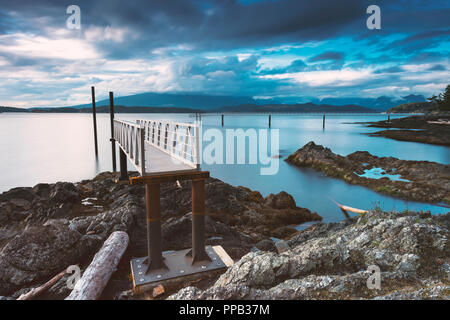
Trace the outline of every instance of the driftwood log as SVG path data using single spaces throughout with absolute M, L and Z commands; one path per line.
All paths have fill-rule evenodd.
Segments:
M 113 272 L 115 271 L 118 264 L 128 245 L 129 239 L 127 233 L 121 231 L 117 231 L 112 233 L 95 256 L 93 260 L 80 279 L 76 283 L 73 290 L 66 300 L 94 300 L 100 297 L 103 290 L 107 284 Z
M 336 204 L 339 207 L 346 217 L 346 218 L 350 218 L 350 217 L 347 212 L 347 211 L 359 214 L 363 214 L 369 212 L 366 210 L 364 210 L 347 206 L 341 204 L 334 200 L 330 198 L 330 200 Z
M 26 294 L 22 294 L 17 300 L 28 300 L 32 299 L 36 297 L 50 288 L 62 278 L 67 273 L 67 269 L 65 269 L 44 284 L 37 288 L 35 288 L 31 290 L 27 293 Z

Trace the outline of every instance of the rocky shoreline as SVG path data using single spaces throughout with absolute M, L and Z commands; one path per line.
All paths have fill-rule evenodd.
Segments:
M 251 252 L 244 256 L 212 285 L 204 289 L 193 286 L 189 286 L 170 296 L 169 299 L 288 299 L 389 299 L 450 299 L 450 255 L 448 242 L 450 222 L 450 215 L 431 216 L 430 214 L 406 213 L 402 214 L 375 210 L 361 216 L 337 223 L 318 223 L 297 235 L 288 241 L 288 250 L 282 253 L 266 252 Z M 380 288 L 369 287 L 367 283 L 372 274 L 368 267 L 379 267 Z
M 289 226 L 307 221 L 320 220 L 320 216 L 305 209 L 297 207 L 292 197 L 285 192 L 265 197 L 244 187 L 234 187 L 212 177 L 206 181 L 206 233 L 207 245 L 222 245 L 236 263 L 221 275 L 215 275 L 193 283 L 188 282 L 167 291 L 156 299 L 296 299 L 448 299 L 450 292 L 450 255 L 448 243 L 450 222 L 450 214 L 433 216 L 428 213 L 401 213 L 374 211 L 337 223 L 317 223 L 299 232 Z M 146 256 L 146 231 L 143 187 L 117 184 L 113 180 L 118 176 L 111 173 L 102 173 L 95 178 L 77 183 L 40 184 L 32 188 L 15 188 L 0 195 L 0 299 L 14 299 L 43 283 L 70 265 L 79 264 L 83 272 L 106 238 L 115 230 L 126 231 L 130 237 L 129 246 L 103 293 L 101 299 L 154 299 L 148 295 L 134 296 L 131 291 L 130 258 Z M 189 182 L 182 182 L 181 187 L 173 183 L 161 184 L 163 250 L 182 249 L 190 246 L 191 236 L 190 208 L 191 190 Z M 67 274 L 38 299 L 64 299 L 70 292 L 66 284 Z M 381 273 L 381 289 L 377 290 L 367 288 L 367 280 L 371 273 L 366 269 L 372 265 L 379 266 Z M 277 235 L 285 239 L 275 243 L 269 238 Z
M 309 167 L 322 172 L 328 176 L 341 179 L 349 183 L 368 187 L 377 192 L 409 200 L 434 203 L 440 202 L 450 204 L 450 166 L 426 161 L 410 161 L 402 160 L 392 157 L 378 157 L 364 151 L 358 151 L 344 157 L 334 153 L 328 148 L 309 142 L 284 160 L 298 166 Z M 377 173 L 377 178 L 373 177 Z
M 39 184 L 32 188 L 15 188 L 0 194 L 0 296 L 15 298 L 46 281 L 70 265 L 80 264 L 82 270 L 88 266 L 93 256 L 111 233 L 118 230 L 127 232 L 130 237 L 130 244 L 116 271 L 103 292 L 103 299 L 114 299 L 130 297 L 131 279 L 129 263 L 131 258 L 145 256 L 147 251 L 144 193 L 145 187 L 115 184 L 116 174 L 105 172 L 92 179 L 75 183 L 61 182 L 54 184 Z M 293 197 L 286 193 L 271 194 L 264 198 L 259 192 L 243 187 L 235 187 L 213 178 L 206 180 L 206 242 L 210 245 L 222 245 L 229 255 L 236 260 L 253 250 L 277 251 L 271 237 L 288 239 L 299 232 L 291 226 L 305 222 L 321 220 L 320 216 L 306 209 L 297 207 Z M 175 250 L 189 248 L 191 244 L 191 188 L 189 182 L 181 182 L 180 187 L 175 183 L 161 184 L 161 201 L 163 250 Z M 44 299 L 64 299 L 70 292 L 66 285 L 67 275 L 39 298 Z
M 427 122 L 432 120 L 432 122 L 441 120 L 446 121 L 450 121 L 450 114 L 435 115 L 411 116 L 406 118 L 392 119 L 389 123 L 387 120 L 376 122 L 365 122 L 369 127 L 384 128 L 388 129 L 367 134 L 371 136 L 380 136 L 401 141 L 408 141 L 447 146 L 450 146 L 450 125 L 431 123 Z

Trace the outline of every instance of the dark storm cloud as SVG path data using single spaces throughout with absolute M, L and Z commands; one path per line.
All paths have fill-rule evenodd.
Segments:
M 310 62 L 316 62 L 330 60 L 335 60 L 340 61 L 338 60 L 343 60 L 344 56 L 342 52 L 338 52 L 330 51 L 329 52 L 325 52 L 317 55 L 313 57 L 308 60 Z
M 428 71 L 445 71 L 447 70 L 446 67 L 440 64 L 436 64 L 438 65 L 435 65 L 429 68 Z
M 374 73 L 378 74 L 389 73 L 400 73 L 404 71 L 401 67 L 397 66 L 392 66 L 394 67 L 380 69 L 374 72 Z
M 141 50 L 146 50 L 178 43 L 190 43 L 202 48 L 207 48 L 211 50 L 256 44 L 265 45 L 279 41 L 304 41 L 314 39 L 325 39 L 330 36 L 338 34 L 342 27 L 360 18 L 364 13 L 363 2 L 356 0 L 342 0 L 338 2 L 333 0 L 313 1 L 284 0 L 280 1 L 260 2 L 244 5 L 234 1 L 209 1 L 163 0 L 143 1 L 129 0 L 125 2 L 116 0 L 78 1 L 82 14 L 82 28 L 93 26 L 124 28 L 130 28 L 136 37 L 127 39 L 128 44 L 133 46 L 132 55 Z M 44 17 L 48 20 L 48 24 L 53 27 L 65 27 L 67 3 L 55 0 L 33 1 L 3 0 L 1 9 L 6 12 L 17 12 L 20 17 L 30 19 Z M 117 50 L 119 55 L 124 56 L 119 48 L 112 45 L 103 47 L 113 54 Z
M 235 56 L 232 56 L 221 59 L 195 58 L 190 59 L 185 63 L 181 72 L 184 75 L 192 76 L 195 75 L 204 75 L 209 73 L 220 72 L 226 72 L 238 74 L 246 74 L 256 69 L 258 58 L 257 60 L 257 56 L 251 56 L 246 59 L 241 61 Z
M 439 52 L 419 52 L 411 57 L 409 60 L 410 63 L 426 63 L 435 62 L 443 60 L 447 60 L 449 59 L 448 52 L 443 54 Z
M 407 7 L 405 1 L 400 0 L 387 2 L 363 0 L 339 0 L 304 1 L 294 0 L 262 1 L 246 4 L 230 0 L 215 0 L 211 1 L 193 0 L 155 0 L 149 1 L 127 0 L 103 0 L 91 1 L 77 1 L 82 13 L 82 26 L 84 30 L 93 26 L 129 29 L 132 34 L 122 43 L 107 42 L 96 44 L 109 58 L 124 58 L 133 56 L 148 55 L 151 49 L 183 43 L 188 43 L 200 50 L 217 50 L 253 46 L 264 46 L 282 43 L 321 40 L 357 31 L 355 36 L 366 32 L 365 23 L 367 6 L 377 2 L 382 8 L 383 33 L 392 30 L 413 30 L 418 31 L 425 26 L 448 26 L 448 10 L 429 5 L 429 1 L 409 1 Z M 64 28 L 67 16 L 65 11 L 69 3 L 57 0 L 30 1 L 2 0 L 0 15 L 0 32 L 17 27 L 17 23 L 7 26 L 5 12 L 17 12 L 17 18 L 34 19 L 45 17 L 49 26 Z M 36 25 L 34 31 L 39 34 L 41 25 Z
M 293 61 L 287 67 L 281 68 L 276 68 L 265 70 L 260 70 L 259 74 L 264 75 L 269 75 L 285 73 L 298 72 L 305 71 L 308 67 L 308 66 L 302 59 L 298 59 Z
M 435 30 L 413 34 L 401 40 L 394 41 L 386 45 L 385 49 L 395 49 L 404 53 L 409 53 L 418 51 L 422 49 L 429 49 L 437 47 L 444 42 L 448 42 L 450 35 L 450 29 L 448 30 Z
M 298 96 L 300 91 L 311 95 L 358 94 L 364 90 L 370 95 L 389 94 L 386 90 L 403 94 L 404 90 L 415 85 L 428 85 L 430 81 L 440 85 L 441 80 L 432 78 L 420 79 L 406 65 L 426 63 L 425 70 L 429 76 L 448 70 L 448 41 L 450 26 L 448 1 L 406 0 L 258 0 L 151 0 L 147 1 L 127 0 L 66 1 L 56 0 L 2 0 L 0 4 L 0 72 L 8 67 L 10 74 L 20 74 L 0 87 L 0 99 L 6 99 L 25 92 L 36 94 L 46 86 L 51 88 L 49 99 L 67 99 L 70 94 L 89 95 L 89 84 L 98 82 L 105 88 L 121 88 L 126 94 L 138 91 L 196 90 L 208 93 L 243 94 L 266 96 Z M 71 4 L 80 5 L 82 31 L 66 30 L 66 7 Z M 366 7 L 377 3 L 381 8 L 382 30 L 368 30 L 366 26 Z

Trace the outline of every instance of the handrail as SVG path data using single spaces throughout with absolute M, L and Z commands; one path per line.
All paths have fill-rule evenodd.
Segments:
M 139 119 L 135 121 L 144 128 L 144 136 L 145 142 L 168 154 L 171 157 L 188 165 L 193 168 L 200 168 L 199 135 L 199 126 L 195 123 L 188 123 L 163 120 L 157 120 Z
M 114 119 L 114 138 L 119 144 L 122 149 L 129 157 L 131 161 L 137 169 L 141 176 L 145 176 L 145 163 L 144 130 L 140 125 L 132 122 Z

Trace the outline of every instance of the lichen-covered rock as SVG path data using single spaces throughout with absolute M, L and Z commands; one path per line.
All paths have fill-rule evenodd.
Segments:
M 86 267 L 96 250 L 111 233 L 118 230 L 127 232 L 130 237 L 129 246 L 104 293 L 106 298 L 117 298 L 122 292 L 130 289 L 129 270 L 129 259 L 147 255 L 147 238 L 145 206 L 145 187 L 116 184 L 117 174 L 105 172 L 92 179 L 75 183 L 39 184 L 32 188 L 16 188 L 0 194 L 0 252 L 0 294 L 17 297 L 31 288 L 42 284 L 71 264 L 79 264 L 82 268 Z M 278 228 L 278 233 L 288 234 L 293 231 L 280 228 L 288 224 L 296 224 L 321 218 L 307 209 L 297 207 L 290 194 L 282 193 L 264 199 L 259 192 L 243 187 L 235 187 L 213 178 L 206 179 L 206 243 L 212 245 L 222 245 L 232 258 L 238 259 L 255 248 L 255 244 L 262 240 L 268 240 L 274 230 Z M 173 250 L 189 248 L 192 241 L 191 230 L 192 191 L 190 181 L 182 181 L 180 186 L 175 183 L 161 183 L 162 250 Z M 51 298 L 65 298 L 67 291 L 62 279 L 43 296 Z
M 359 217 L 339 223 L 327 224 L 317 224 L 295 236 L 288 242 L 290 249 L 280 254 L 269 252 L 250 252 L 232 266 L 210 287 L 203 291 L 187 289 L 190 298 L 205 299 L 343 299 L 371 298 L 382 296 L 395 298 L 392 292 L 405 288 L 420 287 L 424 281 L 437 281 L 442 283 L 438 293 L 429 294 L 431 298 L 438 297 L 450 289 L 448 282 L 448 267 L 441 261 L 447 261 L 450 257 L 450 248 L 448 244 L 449 230 L 448 214 L 444 216 L 421 218 L 419 214 L 401 214 L 374 211 Z M 375 265 L 380 269 L 381 289 L 369 289 L 367 282 L 372 273 L 367 269 Z M 187 292 L 182 295 L 174 294 L 170 299 L 183 299 Z M 414 293 L 414 298 L 421 295 Z

